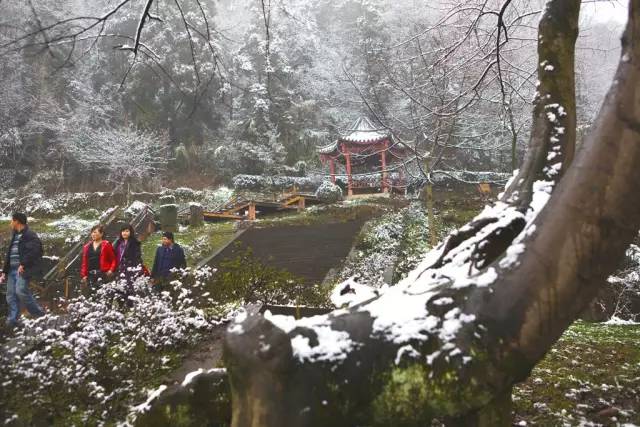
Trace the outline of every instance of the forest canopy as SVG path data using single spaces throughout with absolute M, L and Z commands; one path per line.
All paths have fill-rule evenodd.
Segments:
M 103 185 L 82 173 L 97 166 L 90 159 L 111 155 L 94 149 L 115 136 L 123 147 L 129 134 L 157 141 L 153 164 L 135 163 L 143 170 L 126 183 L 136 189 L 147 189 L 177 182 L 198 186 L 228 181 L 237 174 L 287 175 L 299 161 L 307 165 L 305 173 L 325 173 L 317 158 L 316 147 L 330 142 L 357 117 L 366 116 L 393 132 L 397 139 L 414 151 L 414 169 L 420 169 L 426 160 L 429 169 L 512 172 L 522 158 L 531 122 L 530 107 L 536 88 L 535 28 L 544 2 L 513 1 L 497 25 L 500 2 L 489 2 L 481 9 L 448 2 L 342 1 L 283 0 L 262 2 L 252 0 L 207 2 L 195 0 L 159 1 L 11 1 L 3 1 L 0 22 L 0 91 L 0 138 L 4 187 L 26 185 L 58 190 L 94 190 Z M 600 19 L 594 9 L 585 6 L 576 62 L 578 129 L 580 135 L 591 125 L 616 63 L 621 21 Z M 93 141 L 98 134 L 106 139 L 78 147 L 78 141 Z

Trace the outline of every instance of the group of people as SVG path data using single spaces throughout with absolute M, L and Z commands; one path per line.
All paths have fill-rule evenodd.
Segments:
M 180 245 L 175 243 L 173 233 L 168 231 L 162 232 L 162 244 L 157 248 L 151 273 L 145 266 L 142 259 L 141 243 L 136 237 L 134 228 L 130 225 L 122 226 L 118 238 L 113 245 L 108 241 L 104 239 L 104 226 L 98 225 L 91 229 L 91 241 L 83 246 L 80 273 L 82 282 L 89 290 L 93 290 L 103 282 L 115 277 L 125 279 L 129 284 L 138 276 L 143 274 L 151 276 L 153 282 L 160 283 L 169 276 L 173 268 L 186 268 L 186 261 L 184 252 Z
M 80 271 L 82 286 L 90 293 L 107 281 L 114 279 L 124 279 L 129 285 L 142 274 L 151 276 L 151 282 L 159 287 L 170 275 L 172 269 L 186 268 L 186 259 L 182 247 L 174 241 L 174 233 L 167 231 L 163 232 L 161 245 L 156 249 L 152 270 L 148 270 L 143 263 L 141 245 L 131 225 L 126 225 L 121 228 L 118 239 L 113 244 L 104 239 L 105 227 L 98 225 L 91 228 L 91 241 L 83 246 Z M 27 226 L 27 216 L 23 213 L 14 213 L 10 224 L 12 235 L 6 254 L 4 265 L 0 279 L 0 283 L 7 283 L 6 301 L 8 306 L 6 325 L 10 328 L 15 327 L 18 322 L 22 305 L 34 317 L 44 316 L 44 311 L 34 298 L 29 288 L 29 280 L 42 274 L 43 247 L 40 238 Z

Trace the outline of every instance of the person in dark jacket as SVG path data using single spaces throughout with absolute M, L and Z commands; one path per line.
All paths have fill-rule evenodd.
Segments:
M 143 265 L 141 249 L 141 243 L 136 237 L 134 228 L 129 224 L 121 228 L 119 237 L 114 244 L 114 249 L 116 257 L 118 278 L 125 278 L 129 285 L 139 276 L 143 273 Z
M 91 234 L 91 241 L 83 247 L 80 274 L 83 285 L 88 287 L 89 292 L 94 291 L 104 280 L 113 276 L 117 266 L 117 262 L 113 247 L 107 240 L 103 240 L 104 232 L 104 227 L 100 225 L 92 227 Z
M 12 236 L 6 256 L 2 274 L 0 278 L 0 283 L 7 282 L 7 290 L 6 299 L 9 310 L 6 323 L 11 329 L 17 325 L 22 304 L 34 318 L 44 315 L 44 311 L 34 299 L 28 285 L 30 280 L 41 273 L 43 250 L 42 244 L 36 233 L 30 230 L 27 224 L 27 216 L 23 213 L 13 213 L 11 222 Z
M 162 244 L 157 249 L 151 274 L 153 282 L 159 284 L 165 281 L 171 273 L 170 269 L 175 269 L 186 268 L 186 261 L 184 252 L 180 245 L 174 242 L 174 236 L 172 232 L 162 232 Z

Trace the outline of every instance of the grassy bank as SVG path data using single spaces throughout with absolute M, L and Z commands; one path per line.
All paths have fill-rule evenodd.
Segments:
M 535 368 L 527 381 L 514 389 L 514 407 L 517 421 L 526 421 L 528 425 L 552 426 L 561 425 L 603 425 L 612 426 L 627 423 L 640 424 L 640 326 L 592 324 L 583 322 L 576 322 L 563 335 L 546 356 Z

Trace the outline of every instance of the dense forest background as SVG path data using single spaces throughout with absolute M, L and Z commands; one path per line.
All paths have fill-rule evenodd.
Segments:
M 475 10 L 451 2 L 371 0 L 287 0 L 155 1 L 139 37 L 139 49 L 131 50 L 145 1 L 2 1 L 0 19 L 0 183 L 5 192 L 42 192 L 128 189 L 145 190 L 184 185 L 198 188 L 228 182 L 235 174 L 298 175 L 323 173 L 314 148 L 328 143 L 361 114 L 392 130 L 398 141 L 413 148 L 413 162 L 432 161 L 439 169 L 511 172 L 521 160 L 531 121 L 531 103 L 536 91 L 536 28 L 543 1 L 523 2 L 505 15 L 503 34 L 498 33 L 493 14 L 473 16 Z M 576 69 L 579 136 L 591 125 L 619 57 L 620 22 L 602 18 L 603 13 L 583 11 Z

